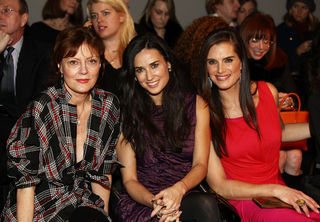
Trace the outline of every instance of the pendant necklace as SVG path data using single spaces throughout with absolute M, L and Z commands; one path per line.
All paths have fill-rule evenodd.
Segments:
M 82 107 L 82 112 L 78 114 L 80 115 L 77 116 L 77 125 L 79 126 L 81 122 L 80 121 L 82 114 L 85 113 L 85 110 L 87 106 L 86 105 L 87 102 L 90 101 L 91 101 L 91 97 L 89 94 L 89 99 L 84 102 L 82 106 L 83 108 Z
M 118 52 L 119 52 L 118 50 L 114 50 L 110 51 L 107 50 L 107 54 L 106 55 L 108 56 L 105 56 L 109 59 L 107 59 L 110 64 L 114 64 L 117 60 L 119 57 Z

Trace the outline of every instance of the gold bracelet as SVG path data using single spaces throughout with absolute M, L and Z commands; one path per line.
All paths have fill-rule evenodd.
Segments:
M 188 191 L 188 186 L 186 185 L 184 181 L 180 180 L 179 182 L 181 182 L 185 188 L 185 191 Z

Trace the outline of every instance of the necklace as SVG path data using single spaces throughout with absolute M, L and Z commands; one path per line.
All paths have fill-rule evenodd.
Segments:
M 118 52 L 120 51 L 116 50 L 110 50 L 112 51 L 107 50 L 105 55 L 106 57 L 106 58 L 110 64 L 115 64 L 113 63 L 117 62 L 117 60 L 119 57 Z
M 81 114 L 79 111 L 77 118 L 77 125 L 80 125 L 81 121 L 80 120 L 82 116 L 86 111 L 88 106 L 87 103 L 91 101 L 91 97 L 92 96 L 88 95 L 89 96 L 88 100 L 87 97 L 82 105 L 82 109 Z

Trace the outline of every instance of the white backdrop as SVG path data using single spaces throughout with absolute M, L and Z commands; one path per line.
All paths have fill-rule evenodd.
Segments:
M 177 16 L 182 26 L 185 27 L 194 19 L 198 17 L 202 16 L 206 14 L 204 4 L 205 6 L 205 0 L 175 0 L 176 10 Z M 278 24 L 282 21 L 282 17 L 286 11 L 285 6 L 287 0 L 257 0 L 259 10 L 269 14 L 274 18 L 276 24 Z M 41 11 L 44 4 L 45 0 L 27 0 L 30 10 L 30 16 L 29 23 L 32 24 L 33 22 L 41 20 Z M 148 0 L 130 0 L 130 10 L 135 21 L 138 21 L 142 11 L 147 1 Z M 317 8 L 314 14 L 320 19 L 320 0 L 315 0 Z M 84 9 L 88 0 L 82 0 Z

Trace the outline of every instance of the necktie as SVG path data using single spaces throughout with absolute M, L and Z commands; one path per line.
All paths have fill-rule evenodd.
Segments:
M 8 47 L 7 50 L 7 54 L 3 61 L 3 76 L 1 82 L 1 93 L 11 97 L 12 99 L 14 96 L 14 69 L 12 53 L 14 49 L 13 47 Z

